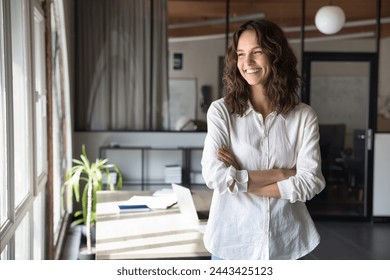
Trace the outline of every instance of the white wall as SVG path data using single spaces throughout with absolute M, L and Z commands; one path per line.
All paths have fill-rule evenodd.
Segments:
M 214 40 L 198 40 L 183 42 L 179 42 L 169 43 L 170 62 L 169 73 L 169 78 L 195 78 L 197 81 L 197 90 L 198 97 L 197 112 L 197 119 L 206 120 L 206 114 L 202 111 L 200 106 L 201 88 L 203 85 L 207 85 L 211 86 L 212 100 L 217 99 L 219 88 L 218 84 L 219 82 L 218 58 L 225 55 L 225 39 L 216 39 Z M 172 63 L 172 59 L 173 53 L 183 53 L 183 70 L 173 70 Z
M 390 204 L 389 200 L 390 196 L 390 174 L 389 170 L 390 148 L 390 134 L 376 134 L 375 139 L 374 164 L 374 176 L 373 205 L 373 216 L 382 217 L 390 217 Z

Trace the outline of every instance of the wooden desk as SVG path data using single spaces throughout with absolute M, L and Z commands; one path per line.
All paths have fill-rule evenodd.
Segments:
M 203 234 L 198 231 L 182 216 L 177 205 L 165 210 L 155 210 L 147 212 L 119 213 L 117 205 L 121 201 L 127 200 L 134 195 L 150 195 L 150 192 L 118 191 L 100 191 L 97 196 L 98 201 L 97 206 L 96 241 L 96 259 L 187 259 L 191 258 L 202 259 L 210 259 L 210 254 L 205 248 L 203 242 Z

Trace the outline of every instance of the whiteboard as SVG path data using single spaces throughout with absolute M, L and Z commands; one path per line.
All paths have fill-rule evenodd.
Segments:
M 185 117 L 189 119 L 196 119 L 197 89 L 197 83 L 196 79 L 184 79 L 169 79 L 169 128 L 172 130 L 176 130 L 176 124 L 180 118 Z
M 346 123 L 348 132 L 356 129 L 365 129 L 365 126 L 368 112 L 369 96 L 369 82 L 368 77 L 342 76 L 317 76 L 311 78 L 311 84 L 310 103 L 316 111 L 321 124 L 331 124 Z

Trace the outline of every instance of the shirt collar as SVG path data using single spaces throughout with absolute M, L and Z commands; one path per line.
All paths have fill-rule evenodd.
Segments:
M 257 113 L 250 101 L 248 98 L 248 107 L 243 116 L 244 117 L 246 117 L 252 110 L 255 113 Z M 277 115 L 281 116 L 284 120 L 285 120 L 287 116 L 287 114 L 283 113 L 281 113 Z M 276 116 L 277 112 L 275 111 L 274 111 L 270 114 L 275 114 Z

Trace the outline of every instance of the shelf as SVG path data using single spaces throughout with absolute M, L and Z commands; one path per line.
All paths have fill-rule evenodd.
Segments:
M 182 180 L 180 184 L 189 187 L 192 185 L 205 185 L 201 173 L 201 166 L 200 162 L 202 154 L 203 147 L 148 147 L 126 146 L 102 146 L 100 149 L 100 158 L 108 158 L 110 162 L 114 163 L 121 169 L 123 176 L 123 185 L 130 186 L 141 186 L 142 190 L 147 186 L 167 186 L 172 184 L 165 181 L 165 167 L 169 165 L 177 165 L 182 167 Z

